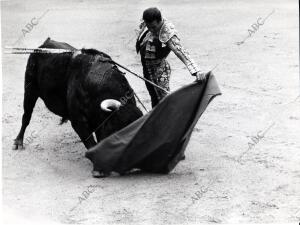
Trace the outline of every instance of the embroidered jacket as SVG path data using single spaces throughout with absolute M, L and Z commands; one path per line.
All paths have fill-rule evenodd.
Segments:
M 147 61 L 151 61 L 155 62 L 167 57 L 171 50 L 175 53 L 178 58 L 186 65 L 190 73 L 193 75 L 200 70 L 193 60 L 190 56 L 186 49 L 182 46 L 178 37 L 177 32 L 174 25 L 170 22 L 164 19 L 163 24 L 159 32 L 158 36 L 156 36 L 149 31 L 143 22 L 140 26 L 140 30 L 136 46 L 137 53 L 140 52 L 143 65 Z

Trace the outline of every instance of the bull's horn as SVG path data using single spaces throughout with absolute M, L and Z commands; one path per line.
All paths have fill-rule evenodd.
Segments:
M 107 100 L 103 100 L 100 105 L 102 110 L 109 112 L 113 111 L 111 110 L 116 110 L 120 108 L 121 104 L 122 103 L 117 100 L 113 99 L 105 99 Z

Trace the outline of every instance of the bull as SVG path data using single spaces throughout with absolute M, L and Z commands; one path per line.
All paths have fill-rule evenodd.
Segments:
M 25 78 L 25 87 L 23 107 L 24 111 L 22 118 L 22 126 L 17 136 L 14 141 L 13 149 L 24 149 L 23 141 L 26 128 L 29 124 L 36 101 L 40 97 L 50 111 L 62 118 L 62 123 L 69 120 L 73 128 L 87 149 L 89 149 L 94 146 L 104 138 L 126 126 L 142 116 L 142 113 L 136 105 L 136 101 L 132 94 L 133 90 L 122 72 L 112 63 L 109 55 L 94 49 L 84 49 L 78 50 L 66 43 L 58 42 L 48 38 L 39 48 L 67 49 L 72 52 L 44 54 L 30 54 L 26 67 Z M 92 174 L 95 177 L 104 176 L 103 172 L 98 170 L 95 166 L 93 159 L 89 159 L 94 163 Z M 124 98 L 124 96 L 132 96 L 126 99 L 126 104 L 122 104 L 119 100 Z M 96 141 L 93 135 L 95 133 Z

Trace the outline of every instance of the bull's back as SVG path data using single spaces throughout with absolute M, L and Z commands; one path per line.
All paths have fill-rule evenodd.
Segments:
M 65 49 L 74 51 L 77 49 L 67 43 L 63 42 L 60 42 L 52 40 L 49 38 L 47 38 L 44 43 L 40 46 L 40 48 L 44 48 L 61 49 Z

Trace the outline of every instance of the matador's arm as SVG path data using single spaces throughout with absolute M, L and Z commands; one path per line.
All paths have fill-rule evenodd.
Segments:
M 189 71 L 192 75 L 196 75 L 199 71 L 200 73 L 200 69 L 191 57 L 187 50 L 181 45 L 179 38 L 175 35 L 168 40 L 167 45 L 184 64 L 185 64 Z
M 177 35 L 177 32 L 174 25 L 170 22 L 169 21 L 165 21 L 161 28 L 160 32 L 159 33 L 159 39 L 163 44 L 168 46 L 175 54 L 186 66 L 191 74 L 197 76 L 197 78 L 203 79 L 203 73 L 200 72 L 200 69 L 193 60 L 190 56 L 186 49 L 182 46 L 179 39 Z

